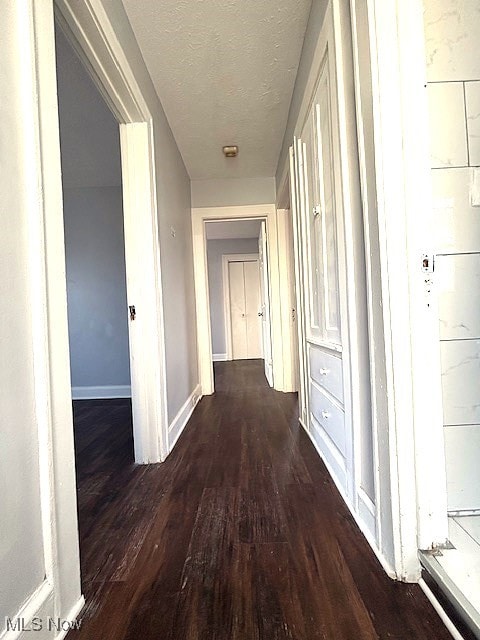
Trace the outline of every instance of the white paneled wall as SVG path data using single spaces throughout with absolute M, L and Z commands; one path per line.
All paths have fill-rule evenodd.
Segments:
M 480 202 L 473 198 L 477 186 L 480 161 L 480 58 L 478 48 L 480 28 L 480 13 L 478 0 L 424 0 L 428 88 L 430 112 L 431 159 L 435 225 L 436 277 L 439 290 L 439 312 L 442 370 L 442 381 L 449 511 L 480 509 L 480 468 L 478 464 L 480 453 Z

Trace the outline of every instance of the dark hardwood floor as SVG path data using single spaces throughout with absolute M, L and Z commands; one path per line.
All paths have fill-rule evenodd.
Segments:
M 75 402 L 75 420 L 83 589 L 87 603 L 80 617 L 84 619 L 80 631 L 70 631 L 69 640 L 366 640 L 447 640 L 451 638 L 418 586 L 397 583 L 387 578 L 345 507 L 324 466 L 298 422 L 295 395 L 275 392 L 267 387 L 260 360 L 215 364 L 216 395 L 203 398 L 171 455 L 163 465 L 137 466 L 133 464 L 130 406 L 127 401 Z

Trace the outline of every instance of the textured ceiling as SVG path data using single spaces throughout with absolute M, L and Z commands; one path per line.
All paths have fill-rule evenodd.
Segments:
M 123 0 L 127 12 L 149 71 L 163 105 L 191 179 L 261 177 L 274 176 L 281 146 L 311 3 L 306 0 Z M 222 145 L 239 145 L 238 158 L 224 159 Z
M 206 224 L 206 236 L 208 240 L 219 239 L 258 238 L 260 233 L 261 224 L 261 220 L 241 220 L 239 221 L 230 221 L 208 222 Z

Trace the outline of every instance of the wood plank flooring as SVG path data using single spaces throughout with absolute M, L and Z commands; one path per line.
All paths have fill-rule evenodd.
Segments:
M 174 450 L 163 465 L 134 466 L 129 401 L 83 401 L 74 403 L 83 588 L 86 599 L 81 630 L 68 633 L 71 640 L 447 640 L 451 637 L 417 585 L 400 584 L 390 580 L 383 572 L 340 497 L 316 451 L 297 422 L 296 395 L 276 392 L 267 387 L 260 360 L 215 364 L 216 395 L 202 399 Z

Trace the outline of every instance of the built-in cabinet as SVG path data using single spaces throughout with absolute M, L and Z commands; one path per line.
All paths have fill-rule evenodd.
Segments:
M 344 347 L 345 340 L 342 318 L 347 322 L 347 310 L 345 302 L 346 273 L 344 253 L 344 234 L 337 101 L 335 90 L 336 80 L 333 35 L 333 20 L 327 11 L 323 37 L 324 47 L 311 101 L 294 147 L 295 194 L 296 206 L 294 212 L 296 219 L 294 223 L 303 271 L 304 300 L 298 302 L 299 309 L 303 303 L 304 323 L 304 355 L 305 361 L 306 427 L 323 458 L 343 492 L 347 494 L 351 492 L 353 468 L 352 423 L 349 403 L 350 393 L 345 384 L 351 377 L 344 370 L 349 367 L 349 359 Z
M 374 542 L 377 530 L 369 364 L 366 296 L 358 296 L 358 291 L 365 291 L 365 255 L 356 129 L 348 124 L 356 120 L 354 100 L 341 102 L 346 83 L 353 90 L 352 60 L 347 55 L 351 47 L 351 32 L 348 4 L 332 1 L 326 12 L 304 101 L 305 107 L 300 114 L 290 158 L 290 181 L 297 283 L 298 339 L 301 365 L 300 370 L 299 400 L 301 420 L 345 499 L 363 530 Z

